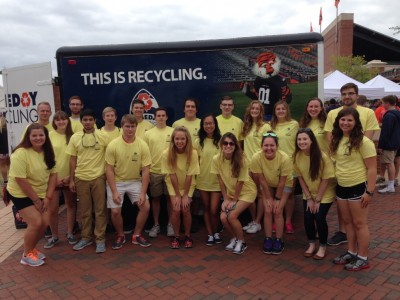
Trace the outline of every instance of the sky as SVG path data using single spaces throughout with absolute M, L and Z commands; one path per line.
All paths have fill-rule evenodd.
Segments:
M 57 49 L 63 46 L 94 45 L 136 43 L 199 40 L 310 32 L 310 21 L 315 32 L 319 32 L 319 13 L 322 6 L 322 31 L 336 18 L 336 10 L 333 0 L 324 1 L 306 0 L 249 0 L 245 1 L 231 0 L 205 0 L 199 1 L 177 0 L 153 0 L 149 1 L 137 0 L 65 0 L 61 1 L 45 0 L 0 0 L 0 69 L 50 61 L 52 65 L 53 75 L 56 75 L 56 67 L 55 54 Z M 398 13 L 400 9 L 400 0 L 341 0 L 339 6 L 339 13 L 354 13 L 355 23 L 400 40 L 400 35 L 393 36 L 394 31 L 388 28 L 399 24 Z

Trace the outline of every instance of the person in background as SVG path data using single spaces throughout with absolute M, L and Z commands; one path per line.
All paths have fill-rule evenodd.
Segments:
M 222 243 L 222 240 L 218 231 L 221 192 L 217 177 L 216 175 L 210 173 L 212 160 L 215 155 L 219 153 L 219 143 L 221 136 L 218 125 L 218 123 L 214 115 L 210 114 L 202 118 L 200 124 L 200 128 L 198 134 L 198 139 L 195 140 L 194 147 L 197 151 L 199 159 L 200 172 L 196 179 L 196 187 L 200 192 L 200 197 L 201 197 L 204 209 L 204 221 L 208 236 L 206 241 L 206 245 L 211 246 Z
M 295 148 L 295 141 L 296 135 L 299 125 L 297 121 L 291 118 L 290 109 L 288 105 L 285 101 L 279 101 L 275 104 L 272 118 L 270 122 L 271 128 L 277 135 L 279 139 L 279 149 L 283 151 L 292 159 Z M 293 192 L 288 198 L 285 207 L 285 232 L 289 234 L 293 234 L 294 232 L 292 221 L 295 205 L 295 198 L 293 194 L 301 194 L 300 187 L 297 181 L 295 180 L 293 181 L 294 187 Z
M 101 129 L 101 131 L 108 135 L 110 139 L 111 140 L 115 139 L 115 138 L 120 136 L 122 134 L 120 128 L 114 125 L 117 118 L 116 110 L 114 108 L 110 107 L 105 107 L 107 108 L 104 108 L 102 113 L 102 117 L 105 123 L 105 124 Z
M 278 255 L 283 252 L 285 245 L 283 241 L 284 223 L 284 218 L 283 213 L 286 203 L 292 192 L 293 180 L 293 175 L 292 159 L 283 151 L 278 149 L 279 146 L 277 134 L 271 131 L 263 134 L 261 145 L 262 150 L 253 155 L 251 162 L 251 172 L 257 177 L 257 181 L 261 187 L 261 191 L 264 203 L 264 230 L 265 236 L 263 244 L 263 253 Z M 276 234 L 275 239 L 271 238 L 274 230 Z M 273 224 L 277 227 L 273 229 Z
M 357 110 L 359 114 L 363 132 L 365 136 L 372 140 L 375 131 L 380 129 L 374 113 L 371 109 L 358 105 L 357 106 L 358 90 L 358 86 L 353 83 L 348 83 L 343 85 L 340 89 L 341 99 L 343 106 L 337 109 L 330 111 L 328 114 L 324 129 L 326 132 L 326 137 L 329 146 L 331 140 L 333 127 L 334 122 L 338 114 L 342 109 L 351 107 Z M 346 230 L 344 223 L 341 217 L 340 207 L 337 205 L 337 213 L 338 217 L 339 229 L 328 241 L 328 245 L 338 245 L 343 243 L 347 243 Z
M 357 105 L 363 106 L 364 107 L 368 107 L 369 109 L 368 101 L 367 97 L 364 95 L 358 95 L 357 101 Z
M 49 137 L 53 147 L 57 164 L 56 166 L 57 174 L 56 189 L 54 193 L 54 201 L 50 202 L 49 210 L 50 214 L 50 227 L 52 236 L 43 247 L 46 249 L 50 249 L 59 243 L 58 226 L 59 201 L 61 192 L 63 194 L 67 210 L 67 240 L 71 246 L 72 245 L 76 244 L 77 240 L 74 236 L 73 231 L 74 223 L 76 219 L 77 207 L 76 194 L 71 192 L 69 189 L 70 173 L 70 165 L 69 167 L 70 156 L 65 152 L 70 139 L 73 134 L 70 120 L 65 112 L 59 111 L 54 114 L 52 123 L 54 130 L 49 133 Z
M 238 140 L 241 140 L 241 134 L 243 130 L 243 121 L 237 117 L 232 114 L 234 109 L 234 103 L 233 99 L 229 96 L 223 96 L 220 101 L 220 108 L 222 113 L 216 117 L 219 125 L 220 130 L 222 135 L 228 132 L 230 132 L 234 134 Z
M 175 234 L 172 238 L 170 248 L 177 249 L 180 247 L 180 240 L 179 236 L 181 220 L 182 215 L 185 238 L 184 239 L 184 248 L 193 248 L 193 241 L 190 234 L 192 219 L 190 208 L 192 198 L 196 183 L 196 177 L 200 172 L 197 151 L 193 148 L 189 131 L 184 127 L 177 127 L 173 131 L 169 148 L 164 151 L 162 155 L 162 173 L 166 175 L 165 179 L 171 204 L 171 222 Z
M 123 219 L 121 214 L 121 210 L 124 199 L 124 195 L 127 194 L 131 202 L 137 204 L 139 211 L 136 218 L 136 222 L 134 232 L 132 236 L 132 243 L 145 247 L 152 246 L 141 234 L 149 213 L 150 205 L 146 194 L 150 179 L 150 172 L 151 158 L 149 149 L 146 143 L 140 138 L 135 136 L 135 132 L 137 127 L 137 122 L 134 116 L 127 114 L 122 117 L 121 121 L 122 135 L 111 141 L 106 150 L 105 156 L 106 164 L 107 190 L 107 207 L 111 209 L 111 216 L 112 222 L 116 231 L 116 237 L 111 249 L 115 250 L 120 249 L 126 241 L 123 229 Z M 134 218 L 131 214 L 130 218 Z
M 13 203 L 28 226 L 24 234 L 24 248 L 21 260 L 21 264 L 36 267 L 44 264 L 45 255 L 36 249 L 37 244 L 49 223 L 49 206 L 51 201 L 54 201 L 54 192 L 56 184 L 56 164 L 54 152 L 48 134 L 48 130 L 41 124 L 34 123 L 28 126 L 25 134 L 21 142 L 16 148 L 11 156 L 11 161 L 9 177 L 9 181 L 7 187 L 7 196 Z
M 346 253 L 335 258 L 332 263 L 339 265 L 344 265 L 345 270 L 356 271 L 369 268 L 368 255 L 368 249 L 370 237 L 367 220 L 368 216 L 369 204 L 372 198 L 374 192 L 377 172 L 377 163 L 375 145 L 363 132 L 360 119 L 360 115 L 356 109 L 352 107 L 347 107 L 339 112 L 333 125 L 332 136 L 330 147 L 331 152 L 335 160 L 335 173 L 337 180 L 336 195 L 337 203 L 341 212 L 342 219 L 346 228 L 348 243 L 348 249 Z
M 182 118 L 174 122 L 172 125 L 173 128 L 176 128 L 180 126 L 187 128 L 191 136 L 193 142 L 198 136 L 198 132 L 200 128 L 200 120 L 196 115 L 198 111 L 198 103 L 197 99 L 190 97 L 184 100 L 184 118 Z
M 326 110 L 326 114 L 327 114 L 332 110 L 339 108 L 340 106 L 336 100 L 336 99 L 333 98 L 329 100 L 329 105 Z
M 259 100 L 254 100 L 249 103 L 246 109 L 242 134 L 241 136 L 244 141 L 244 152 L 246 156 L 250 161 L 254 154 L 260 150 L 262 135 L 271 129 L 270 125 L 264 122 L 264 106 Z M 258 189 L 257 206 L 255 201 L 249 209 L 252 219 L 252 221 L 242 228 L 248 233 L 256 233 L 261 230 L 261 221 L 264 214 L 264 209 L 262 196 L 260 191 Z M 250 174 L 258 187 L 260 187 L 255 177 Z
M 296 149 L 294 155 L 294 168 L 303 191 L 304 224 L 309 246 L 303 255 L 306 257 L 312 257 L 318 261 L 326 257 L 326 249 L 328 234 L 328 225 L 326 219 L 329 210 L 335 197 L 335 180 L 334 182 L 335 172 L 333 163 L 326 153 L 321 150 L 313 131 L 309 128 L 300 128 L 297 134 L 296 141 Z M 319 246 L 317 250 L 316 243 L 317 238 L 315 227 L 318 233 Z
M 220 141 L 220 153 L 214 156 L 211 167 L 211 173 L 217 175 L 218 180 L 223 198 L 220 217 L 225 229 L 232 237 L 229 243 L 225 248 L 225 250 L 241 255 L 247 249 L 247 245 L 245 241 L 241 223 L 238 218 L 242 212 L 248 208 L 255 199 L 257 195 L 257 189 L 255 184 L 249 175 L 249 171 L 248 162 L 242 151 L 237 138 L 233 133 L 227 132 L 222 137 Z

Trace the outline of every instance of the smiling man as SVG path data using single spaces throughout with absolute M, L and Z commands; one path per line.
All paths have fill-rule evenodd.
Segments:
M 182 118 L 174 122 L 172 126 L 174 128 L 181 126 L 186 128 L 191 136 L 193 142 L 198 136 L 198 131 L 200 128 L 200 123 L 201 119 L 197 118 L 198 106 L 198 101 L 194 98 L 187 98 L 184 102 L 184 110 L 183 110 L 185 115 L 184 118 Z
M 228 132 L 230 132 L 234 134 L 238 140 L 241 140 L 241 133 L 243 129 L 243 121 L 237 117 L 233 115 L 234 105 L 234 100 L 229 96 L 222 96 L 220 103 L 221 115 L 217 116 L 218 125 L 220 130 L 221 134 L 222 135 Z

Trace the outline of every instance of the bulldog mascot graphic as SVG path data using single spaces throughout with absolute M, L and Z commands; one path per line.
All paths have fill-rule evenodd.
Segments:
M 284 78 L 279 75 L 281 60 L 277 55 L 271 52 L 263 52 L 257 57 L 252 69 L 253 74 L 257 76 L 253 84 L 245 81 L 242 85 L 242 92 L 252 100 L 258 100 L 264 104 L 265 115 L 272 115 L 274 105 L 277 101 L 282 100 L 290 103 L 292 98 L 292 93 Z

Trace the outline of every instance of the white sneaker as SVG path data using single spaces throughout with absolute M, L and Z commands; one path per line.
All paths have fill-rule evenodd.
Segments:
M 150 229 L 149 233 L 149 236 L 153 238 L 157 237 L 160 232 L 160 225 L 156 224 L 158 225 L 152 225 L 154 226 Z
M 225 248 L 226 251 L 233 251 L 235 249 L 236 243 L 237 242 L 236 238 L 232 238 L 230 241 L 230 242 Z
M 168 237 L 172 237 L 175 236 L 174 230 L 172 224 L 169 223 L 167 226 L 167 235 Z
M 386 188 L 379 190 L 378 191 L 379 194 L 384 194 L 395 193 L 395 189 L 393 188 L 386 187 Z
M 247 225 L 242 228 L 245 232 L 247 230 L 255 223 L 252 221 L 247 224 Z
M 261 230 L 261 224 L 256 223 L 254 222 L 252 226 L 248 229 L 245 231 L 248 233 L 256 233 Z

